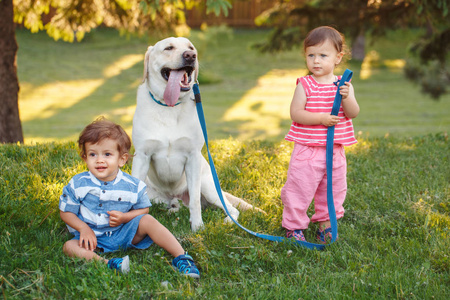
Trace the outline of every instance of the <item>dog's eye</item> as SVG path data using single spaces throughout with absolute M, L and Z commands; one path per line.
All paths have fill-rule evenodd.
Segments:
M 174 49 L 174 47 L 173 46 L 169 46 L 167 47 L 163 50 L 168 50 L 169 51 Z

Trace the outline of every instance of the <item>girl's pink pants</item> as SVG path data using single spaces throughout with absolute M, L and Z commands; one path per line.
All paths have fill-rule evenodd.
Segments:
M 281 191 L 281 198 L 284 206 L 282 222 L 282 226 L 288 230 L 307 229 L 310 222 L 319 222 L 328 221 L 329 217 L 327 203 L 327 185 L 326 162 L 326 147 L 322 146 L 307 146 L 295 143 L 288 170 L 287 180 Z M 335 144 L 333 152 L 333 196 L 337 219 L 343 216 L 345 211 L 343 207 L 347 189 L 346 172 L 347 167 L 344 146 Z M 307 211 L 314 197 L 315 212 L 311 219 L 307 216 Z

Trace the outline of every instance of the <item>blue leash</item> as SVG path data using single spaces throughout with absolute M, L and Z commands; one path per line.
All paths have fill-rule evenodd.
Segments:
M 325 249 L 326 245 L 310 243 L 303 241 L 299 241 L 278 236 L 269 235 L 255 232 L 248 229 L 239 224 L 229 213 L 222 195 L 221 189 L 217 173 L 209 149 L 205 118 L 201 102 L 201 97 L 197 82 L 193 87 L 198 115 L 202 129 L 207 149 L 209 162 L 216 190 L 218 194 L 225 211 L 232 221 L 239 227 L 245 231 L 257 237 L 272 241 L 281 242 L 287 242 L 302 246 L 311 249 L 321 250 Z M 326 156 L 327 178 L 327 201 L 331 225 L 332 231 L 332 239 L 330 244 L 335 241 L 338 233 L 337 228 L 337 222 L 335 209 L 333 200 L 332 187 L 332 169 L 333 155 L 334 133 L 334 126 L 328 127 L 327 136 Z M 339 110 L 341 103 L 342 97 L 339 93 L 339 89 L 343 84 L 351 79 L 353 72 L 347 69 L 344 73 L 338 85 L 338 89 L 334 101 L 331 114 L 338 115 Z
M 327 202 L 332 232 L 332 238 L 330 243 L 333 243 L 336 239 L 338 235 L 338 228 L 336 214 L 333 197 L 332 186 L 332 172 L 333 156 L 334 136 L 335 126 L 330 126 L 332 127 L 328 127 L 327 133 L 326 154 L 327 185 Z M 349 82 L 352 77 L 353 73 L 350 69 L 346 69 L 339 82 L 332 109 L 331 114 L 336 116 L 338 115 L 341 104 L 342 97 L 339 92 L 341 86 L 345 85 L 345 82 Z

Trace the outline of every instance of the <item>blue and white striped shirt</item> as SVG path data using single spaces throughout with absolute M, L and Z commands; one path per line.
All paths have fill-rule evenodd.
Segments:
M 59 205 L 59 209 L 64 212 L 71 212 L 87 224 L 94 232 L 96 236 L 100 236 L 106 232 L 109 233 L 120 229 L 123 225 L 112 227 L 109 226 L 109 216 L 106 212 L 113 210 L 123 212 L 127 212 L 134 209 L 150 208 L 151 204 L 146 191 L 146 186 L 144 182 L 134 177 L 119 170 L 115 180 L 108 182 L 103 182 L 97 179 L 92 173 L 87 171 L 76 175 L 71 179 L 68 185 L 63 188 L 63 193 L 60 198 Z M 70 232 L 75 234 L 76 230 L 68 226 Z

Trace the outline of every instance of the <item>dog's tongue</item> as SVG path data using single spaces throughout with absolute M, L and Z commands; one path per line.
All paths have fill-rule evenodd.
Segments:
M 172 70 L 169 77 L 164 94 L 164 99 L 165 103 L 169 106 L 174 106 L 178 100 L 180 93 L 180 83 L 186 71 L 182 70 Z

